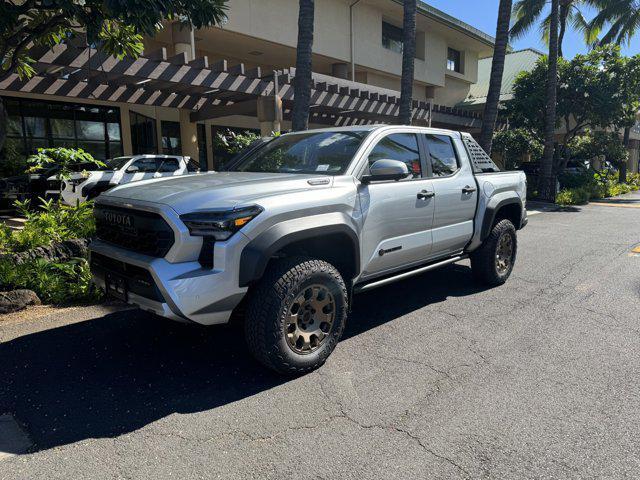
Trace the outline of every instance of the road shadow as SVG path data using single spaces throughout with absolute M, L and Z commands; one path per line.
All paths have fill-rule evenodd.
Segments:
M 242 338 L 242 330 L 236 326 L 207 328 L 182 325 L 136 310 L 111 313 L 99 318 L 29 334 L 0 344 L 0 413 L 9 412 L 27 427 L 37 451 L 92 438 L 111 438 L 133 431 L 173 413 L 190 413 L 209 410 L 259 393 L 291 380 L 272 373 L 259 365 L 251 358 Z M 444 301 L 447 297 L 470 295 L 480 290 L 472 281 L 469 268 L 462 265 L 454 265 L 357 296 L 345 335 L 349 338 L 427 305 Z

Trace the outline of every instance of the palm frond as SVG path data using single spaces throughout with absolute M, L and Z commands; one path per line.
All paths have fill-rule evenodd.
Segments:
M 515 20 L 511 28 L 511 36 L 514 40 L 525 35 L 537 21 L 541 14 L 546 4 L 546 0 L 517 0 L 513 8 L 513 12 L 512 16 Z

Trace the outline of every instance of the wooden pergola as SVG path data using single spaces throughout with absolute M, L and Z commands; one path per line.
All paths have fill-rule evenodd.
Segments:
M 136 59 L 111 57 L 96 49 L 66 44 L 50 48 L 33 47 L 28 55 L 35 60 L 36 75 L 30 79 L 21 80 L 15 73 L 0 83 L 0 90 L 61 96 L 72 98 L 178 108 L 191 110 L 190 120 L 194 122 L 233 115 L 257 115 L 259 98 L 272 97 L 281 118 L 289 118 L 294 99 L 295 68 L 280 70 L 264 75 L 260 68 L 248 69 L 241 63 L 230 66 L 226 60 L 210 63 L 206 56 L 189 61 L 185 53 L 169 57 L 165 49 L 149 52 Z M 399 92 L 315 73 L 312 80 L 310 123 L 339 126 L 357 124 L 394 123 L 399 111 Z M 473 112 L 414 101 L 414 124 L 455 126 L 461 129 L 478 128 L 481 122 L 480 116 Z

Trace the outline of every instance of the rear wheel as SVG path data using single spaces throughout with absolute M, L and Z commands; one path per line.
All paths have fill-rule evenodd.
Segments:
M 281 373 L 294 374 L 308 372 L 322 365 L 335 347 L 344 329 L 347 313 L 347 291 L 343 279 L 335 267 L 325 261 L 301 257 L 293 257 L 275 261 L 268 269 L 260 283 L 253 289 L 249 297 L 245 325 L 245 334 L 248 346 L 254 356 L 266 366 Z
M 496 223 L 493 227 L 490 234 L 479 249 L 472 253 L 471 258 L 471 264 L 474 277 L 481 282 L 488 285 L 493 286 L 504 284 L 509 277 L 513 269 L 515 262 L 517 250 L 517 239 L 515 227 L 511 221 L 507 219 L 503 219 Z

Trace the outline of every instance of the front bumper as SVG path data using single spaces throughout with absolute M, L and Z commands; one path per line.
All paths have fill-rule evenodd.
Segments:
M 124 278 L 128 287 L 127 302 L 142 309 L 176 321 L 198 323 L 204 325 L 212 325 L 228 322 L 233 310 L 240 302 L 246 293 L 247 288 L 238 287 L 237 269 L 205 269 L 196 261 L 172 263 L 163 258 L 155 258 L 129 251 L 99 240 L 93 240 L 90 245 L 90 264 L 94 283 L 105 290 L 105 278 L 108 273 Z

